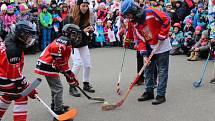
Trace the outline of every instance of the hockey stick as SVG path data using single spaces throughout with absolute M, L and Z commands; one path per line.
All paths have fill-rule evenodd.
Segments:
M 214 55 L 213 62 L 214 67 L 213 68 L 213 78 L 210 82 L 211 84 L 215 84 L 215 50 L 213 50 Z
M 117 94 L 120 95 L 121 94 L 120 87 L 121 76 L 124 63 L 126 52 L 126 48 L 124 48 L 123 58 L 122 59 L 121 68 L 119 74 L 118 80 L 117 84 L 116 89 Z
M 2 96 L 6 95 L 5 96 L 13 97 L 11 98 L 17 99 L 21 97 L 27 96 L 30 92 L 31 92 L 40 84 L 42 80 L 39 78 L 36 79 L 24 90 L 20 93 L 14 93 L 0 92 L 0 95 Z
M 93 100 L 101 102 L 104 102 L 106 100 L 104 98 L 96 97 L 92 97 L 87 94 L 85 94 L 87 93 L 83 91 L 80 87 L 81 86 L 76 86 L 85 96 L 86 97 L 88 98 L 86 99 Z M 69 75 L 64 72 L 60 72 L 63 74 L 69 78 Z
M 205 74 L 206 68 L 208 64 L 210 56 L 210 51 L 208 55 L 208 56 L 203 68 L 201 76 L 199 81 L 197 81 L 193 82 L 193 87 L 197 88 L 201 86 L 202 86 L 202 82 Z
M 70 119 L 74 119 L 75 118 L 77 114 L 77 110 L 75 109 L 71 109 L 63 114 L 59 115 L 58 115 L 53 111 L 51 109 L 38 95 L 36 95 L 36 99 L 44 105 L 48 112 L 50 112 L 51 115 L 57 119 L 57 120 L 62 121 Z
M 137 75 L 136 76 L 134 80 L 123 97 L 122 99 L 114 104 L 111 104 L 107 102 L 103 102 L 105 103 L 102 105 L 102 111 L 114 110 L 115 109 L 120 107 L 124 103 L 132 89 L 138 80 L 140 76 L 145 69 L 150 63 L 152 61 L 150 61 L 154 54 L 157 49 L 157 48 L 153 50 L 147 60 L 146 63 L 145 62 L 143 66 Z

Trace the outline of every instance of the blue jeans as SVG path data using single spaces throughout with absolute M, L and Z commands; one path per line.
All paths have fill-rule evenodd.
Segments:
M 169 60 L 169 51 L 166 52 L 157 54 L 155 54 L 151 60 L 151 62 L 147 67 L 144 72 L 144 75 L 146 83 L 146 92 L 153 92 L 153 89 L 154 85 L 153 81 L 158 79 L 157 95 L 160 96 L 165 96 L 167 85 L 168 76 Z M 155 72 L 157 68 L 157 76 L 153 74 L 155 74 Z M 156 77 L 158 78 L 155 78 Z
M 42 31 L 42 44 L 41 49 L 44 50 L 45 49 L 47 45 L 51 43 L 51 29 L 47 28 L 43 28 Z

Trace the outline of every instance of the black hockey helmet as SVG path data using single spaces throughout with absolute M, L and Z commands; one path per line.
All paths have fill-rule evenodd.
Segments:
M 74 24 L 67 24 L 63 26 L 62 30 L 63 36 L 67 37 L 70 41 L 70 43 L 69 41 L 70 45 L 75 46 L 81 45 L 80 44 L 82 40 L 82 37 L 83 33 L 80 29 L 80 27 Z
M 23 43 L 25 47 L 29 47 L 33 45 L 36 39 L 36 28 L 34 28 L 32 23 L 29 21 L 18 21 L 18 22 L 15 26 L 15 28 L 14 33 L 16 37 L 17 37 L 19 41 Z

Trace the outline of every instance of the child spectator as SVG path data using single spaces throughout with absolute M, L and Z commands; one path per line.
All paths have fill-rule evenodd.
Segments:
M 108 10 L 107 10 L 104 2 L 103 2 L 101 3 L 100 3 L 98 8 L 97 15 L 97 19 L 102 19 L 100 20 L 104 22 L 106 18 L 106 16 L 108 12 Z
M 187 19 L 186 22 L 186 24 L 183 31 L 185 35 L 186 33 L 187 32 L 192 32 L 192 34 L 195 30 L 192 25 L 192 20 L 191 19 Z
M 2 4 L 1 8 L 0 21 L 1 29 L 0 27 L 1 32 L 0 36 L 3 41 L 7 33 L 3 30 L 3 24 L 5 17 L 7 13 L 7 8 L 6 4 Z
M 62 20 L 65 20 L 69 13 L 69 8 L 67 4 L 63 4 L 62 8 L 61 15 Z
M 42 6 L 42 11 L 39 16 L 40 23 L 42 28 L 42 45 L 41 49 L 44 50 L 49 43 L 50 45 L 51 40 L 51 36 L 52 20 L 52 16 L 47 10 L 47 6 L 45 5 Z
M 198 6 L 198 10 L 194 17 L 193 27 L 194 25 L 194 27 L 199 26 L 201 26 L 204 30 L 206 28 L 207 24 L 207 15 L 204 11 L 203 7 L 204 7 L 202 3 L 199 3 Z
M 3 24 L 4 28 L 3 28 L 6 33 L 7 33 L 11 32 L 11 28 L 15 27 L 16 19 L 16 17 L 14 13 L 14 7 L 10 5 L 8 5 L 7 8 L 7 15 L 6 13 L 5 17 L 3 21 Z
M 107 23 L 108 35 L 108 39 L 110 43 L 111 46 L 116 46 L 116 39 L 113 29 L 112 25 L 112 21 L 108 20 Z
M 19 7 L 20 13 L 17 19 L 17 21 L 26 20 L 28 20 L 30 16 L 28 13 L 28 7 L 24 4 L 20 4 Z
M 183 47 L 182 45 L 183 54 L 189 55 L 190 54 L 189 51 L 195 43 L 194 39 L 192 39 L 193 33 L 194 32 L 189 31 L 185 33 L 184 36 L 185 39 L 184 40 Z
M 36 28 L 37 32 L 37 36 L 38 34 L 37 40 L 36 40 L 34 45 L 30 48 L 30 52 L 33 54 L 37 52 L 39 52 L 40 48 L 40 44 L 42 43 L 38 41 L 41 40 L 38 38 L 41 38 L 41 33 L 39 20 L 38 13 L 38 9 L 36 8 L 32 8 L 30 12 L 30 16 L 29 21 L 31 21 L 34 27 L 35 30 Z
M 97 36 L 96 37 L 96 44 L 100 46 L 101 47 L 105 46 L 104 45 L 105 39 L 104 33 L 104 29 L 102 21 L 99 19 L 97 21 L 96 29 L 95 27 L 95 32 Z
M 194 9 L 192 9 L 190 15 L 186 16 L 183 22 L 183 24 L 186 24 L 186 22 L 188 19 L 192 20 L 192 22 L 194 21 L 194 17 L 196 13 L 196 10 Z M 194 23 L 192 23 L 192 24 L 193 24 Z
M 195 43 L 199 41 L 201 37 L 202 26 L 201 28 L 201 26 L 197 26 L 195 29 L 194 35 L 193 38 Z
M 210 48 L 209 35 L 209 30 L 206 30 L 202 32 L 202 35 L 200 41 L 195 44 L 191 49 L 190 51 L 191 51 L 190 57 L 186 60 L 190 61 L 197 61 L 199 58 L 200 57 L 206 58 L 204 57 L 207 56 L 209 52 Z
M 49 9 L 52 16 L 52 21 L 53 19 L 52 26 L 53 26 L 52 33 L 52 38 L 51 39 L 53 40 L 59 37 L 60 31 L 59 33 L 60 29 L 59 31 L 60 27 L 60 23 L 62 20 L 62 18 L 60 16 L 60 10 L 57 6 L 57 4 L 55 0 L 51 2 L 51 5 L 50 9 Z
M 182 51 L 182 47 L 184 36 L 183 38 L 183 33 L 181 30 L 180 32 L 181 26 L 179 23 L 175 23 L 173 26 L 174 32 L 175 33 L 173 33 L 171 38 L 173 38 L 171 40 L 172 50 L 170 50 L 170 55 L 178 55 L 184 53 Z

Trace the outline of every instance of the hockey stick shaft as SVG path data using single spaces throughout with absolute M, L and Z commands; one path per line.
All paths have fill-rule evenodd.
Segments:
M 140 76 L 148 65 L 149 65 L 154 54 L 157 49 L 157 48 L 153 50 L 148 58 L 146 64 L 145 62 L 143 66 L 136 76 L 134 80 L 130 86 L 122 99 L 123 100 L 121 100 L 117 103 L 116 103 L 118 108 L 119 107 L 124 103 L 124 102 L 127 98 L 132 89 L 138 80 Z
M 77 87 L 85 96 L 86 97 L 90 100 L 91 99 L 93 98 L 91 97 L 83 91 L 80 87 L 81 86 L 77 86 Z
M 41 83 L 42 79 L 38 78 L 34 80 L 25 90 L 20 93 L 23 97 L 26 96 L 31 92 Z
M 124 48 L 123 56 L 121 64 L 121 66 L 118 78 L 117 87 L 116 85 L 117 89 L 117 93 L 119 94 L 120 92 L 120 87 L 119 87 L 121 79 L 122 69 L 123 69 L 124 63 L 126 52 L 126 50 L 128 49 Z
M 202 81 L 204 77 L 207 66 L 209 61 L 210 55 L 210 53 L 209 53 L 206 61 L 204 65 L 203 69 L 199 83 L 201 84 Z
M 87 99 L 91 100 L 104 101 L 106 99 L 100 98 L 94 98 L 90 96 L 84 91 L 82 90 L 84 89 L 79 88 L 81 87 L 77 85 L 76 87 L 85 95 L 86 98 L 87 96 Z M 70 76 L 66 73 L 64 72 L 60 72 L 62 73 L 67 77 L 68 77 Z
M 58 115 L 54 113 L 48 105 L 37 95 L 35 95 L 37 100 L 42 103 L 45 107 L 50 113 L 53 117 L 58 118 Z

